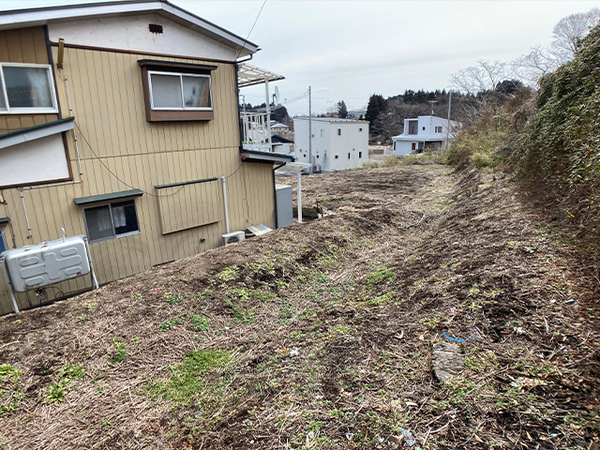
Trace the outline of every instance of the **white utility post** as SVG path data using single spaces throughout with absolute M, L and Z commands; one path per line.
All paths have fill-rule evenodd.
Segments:
M 314 166 L 312 158 L 312 114 L 311 93 L 311 86 L 309 86 L 308 95 L 309 93 L 309 156 L 308 160 L 310 165 L 309 174 L 313 174 L 313 168 Z
M 302 197 L 301 180 L 301 176 L 302 174 L 300 170 L 297 174 L 297 196 L 298 218 L 298 223 L 302 223 Z

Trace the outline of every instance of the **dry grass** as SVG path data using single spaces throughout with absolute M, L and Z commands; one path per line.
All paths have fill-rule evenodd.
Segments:
M 216 448 L 405 448 L 401 430 L 409 430 L 421 448 L 590 448 L 598 442 L 598 277 L 597 252 L 582 252 L 520 204 L 509 181 L 468 177 L 460 180 L 438 165 L 388 167 L 302 178 L 306 204 L 318 203 L 335 213 L 323 219 L 272 232 L 265 236 L 197 255 L 48 307 L 5 317 L 0 321 L 0 356 L 11 369 L 0 366 L 1 406 L 10 409 L 1 415 L 0 448 L 22 449 L 129 448 L 183 449 Z M 440 384 L 431 376 L 430 347 L 445 336 L 467 339 L 461 346 L 465 360 L 465 370 L 450 383 Z

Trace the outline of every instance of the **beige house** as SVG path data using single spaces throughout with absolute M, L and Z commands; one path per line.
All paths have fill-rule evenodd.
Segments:
M 240 137 L 237 74 L 239 60 L 246 60 L 259 49 L 255 44 L 162 0 L 130 1 L 5 11 L 0 13 L 0 251 L 59 239 L 63 228 L 68 236 L 86 234 L 95 271 L 100 285 L 221 245 L 223 234 L 260 224 L 275 228 L 274 167 L 293 159 L 287 156 L 242 151 Z M 81 277 L 39 290 L 17 294 L 17 302 L 20 309 L 91 288 L 91 277 Z M 0 315 L 13 311 L 7 284 L 0 275 Z M 227 210 L 223 199 L 223 176 L 226 188 Z

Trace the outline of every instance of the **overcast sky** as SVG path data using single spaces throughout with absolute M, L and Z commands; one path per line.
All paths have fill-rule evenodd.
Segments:
M 523 1 L 481 1 L 318 0 L 211 0 L 170 0 L 176 5 L 246 38 L 254 23 L 258 19 L 248 39 L 262 47 L 250 64 L 284 75 L 287 79 L 272 84 L 271 89 L 278 87 L 281 98 L 291 115 L 308 114 L 308 98 L 303 96 L 312 85 L 314 113 L 325 112 L 343 99 L 350 110 L 365 107 L 371 94 L 376 93 L 387 97 L 403 93 L 406 89 L 419 90 L 448 89 L 450 76 L 462 68 L 475 64 L 479 59 L 510 61 L 527 52 L 534 45 L 550 45 L 554 25 L 564 16 L 600 7 L 600 1 Z M 71 0 L 0 0 L 0 9 L 92 2 Z M 242 88 L 247 103 L 258 104 L 265 101 L 264 88 Z

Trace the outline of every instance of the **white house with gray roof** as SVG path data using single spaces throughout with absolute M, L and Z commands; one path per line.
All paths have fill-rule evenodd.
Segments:
M 360 167 L 368 158 L 368 148 L 369 122 L 351 119 L 347 119 L 323 117 L 312 117 L 309 133 L 309 117 L 295 117 L 294 122 L 294 142 L 296 162 L 311 163 L 315 166 L 315 170 L 325 172 L 345 170 Z M 312 143 L 309 145 L 309 135 Z
M 462 125 L 458 122 L 430 115 L 414 118 L 404 119 L 404 126 L 403 133 L 397 136 L 392 137 L 394 154 L 401 156 L 410 154 L 421 153 L 426 149 L 439 149 L 447 146 Z

